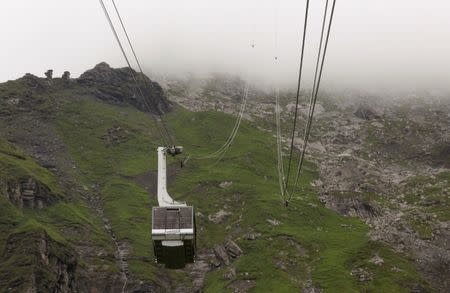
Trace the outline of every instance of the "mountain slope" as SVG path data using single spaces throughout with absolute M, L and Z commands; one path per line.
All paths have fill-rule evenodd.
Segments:
M 318 199 L 310 183 L 318 178 L 317 168 L 309 162 L 302 183 L 303 188 L 290 207 L 284 207 L 279 199 L 276 172 L 275 140 L 270 133 L 260 130 L 249 122 L 244 122 L 236 140 L 222 161 L 195 159 L 214 151 L 224 142 L 234 122 L 233 117 L 219 112 L 190 112 L 178 106 L 152 109 L 172 109 L 164 116 L 178 144 L 183 145 L 191 158 L 181 170 L 177 161 L 171 161 L 169 191 L 176 199 L 186 201 L 197 207 L 198 261 L 182 270 L 169 271 L 154 263 L 150 234 L 150 208 L 156 204 L 155 193 L 156 147 L 161 144 L 154 120 L 133 100 L 128 100 L 129 92 L 120 90 L 132 88 L 128 81 L 114 80 L 115 89 L 104 96 L 98 94 L 99 84 L 88 84 L 79 81 L 45 80 L 29 76 L 32 86 L 19 81 L 0 85 L 1 117 L 1 138 L 11 141 L 1 143 L 1 170 L 8 180 L 2 183 L 2 190 L 8 191 L 8 182 L 22 182 L 22 178 L 32 178 L 51 195 L 48 204 L 31 206 L 17 204 L 8 192 L 3 192 L 1 199 L 1 291 L 10 288 L 19 293 L 25 288 L 49 288 L 58 292 L 154 292 L 191 292 L 201 289 L 206 292 L 291 292 L 295 291 L 316 292 L 403 292 L 432 290 L 415 268 L 408 254 L 394 252 L 383 244 L 371 241 L 368 236 L 369 227 L 356 217 L 346 217 L 326 208 Z M 23 244 L 36 251 L 34 259 L 27 259 L 26 249 L 14 244 L 18 236 L 29 238 Z M 18 263 L 23 263 L 28 270 L 16 270 Z M 18 278 L 30 280 L 26 283 L 18 282 Z M 43 275 L 47 278 L 31 278 Z

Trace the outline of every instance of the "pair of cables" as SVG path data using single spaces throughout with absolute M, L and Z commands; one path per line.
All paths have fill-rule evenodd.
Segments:
M 167 146 L 171 145 L 171 146 L 175 145 L 174 138 L 170 133 L 169 129 L 164 120 L 161 114 L 161 110 L 156 107 L 156 109 L 152 108 L 148 97 L 146 97 L 136 76 L 135 71 L 132 67 L 130 61 L 120 38 L 109 13 L 103 0 L 99 0 L 100 4 L 114 36 L 118 44 L 122 54 L 126 62 L 133 80 L 136 85 L 137 91 L 143 102 L 144 106 L 154 119 L 158 131 L 163 143 Z M 122 29 L 126 37 L 129 46 L 131 50 L 139 71 L 142 82 L 146 87 L 148 93 L 150 93 L 154 88 L 152 83 L 144 74 L 138 57 L 135 51 L 127 30 L 118 8 L 114 0 L 111 0 L 115 11 L 119 20 Z M 157 113 L 158 117 L 156 117 L 155 112 Z
M 303 68 L 307 29 L 310 4 L 310 0 L 306 0 L 306 4 L 300 58 L 299 73 L 298 77 L 296 99 L 289 154 L 287 174 L 285 178 L 283 163 L 280 113 L 279 104 L 279 89 L 276 90 L 276 103 L 277 135 L 278 172 L 281 195 L 286 206 L 287 206 L 296 192 L 298 187 L 299 181 L 304 164 L 304 160 L 312 125 L 315 107 L 322 77 L 329 40 L 336 4 L 336 0 L 333 1 L 330 13 L 329 0 L 326 0 L 323 16 L 321 34 L 315 69 L 313 86 L 310 97 L 308 115 L 303 138 L 303 142 L 299 159 L 294 183 L 290 191 L 288 191 L 291 175 L 292 165 L 294 154 L 294 143 L 296 136 L 296 132 L 298 117 L 299 100 L 301 89 L 302 74 Z M 327 27 L 325 37 L 325 27 Z M 328 25 L 326 21 L 328 17 Z

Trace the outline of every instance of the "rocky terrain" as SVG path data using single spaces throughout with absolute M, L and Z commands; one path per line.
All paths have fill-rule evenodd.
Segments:
M 15 81 L 10 81 L 0 85 L 0 116 L 2 149 L 1 174 L 0 186 L 3 197 L 13 206 L 3 206 L 4 211 L 18 213 L 17 219 L 5 219 L 1 224 L 10 225 L 9 221 L 18 221 L 14 226 L 25 220 L 24 228 L 19 228 L 20 232 L 9 234 L 12 230 L 3 230 L 2 238 L 7 236 L 1 258 L 2 266 L 0 281 L 0 291 L 25 292 L 121 292 L 126 282 L 131 289 L 135 285 L 128 277 L 128 264 L 123 260 L 127 251 L 126 244 L 118 240 L 105 213 L 99 187 L 94 183 L 88 187 L 80 177 L 79 171 L 58 128 L 58 117 L 69 98 L 76 102 L 87 96 L 113 105 L 124 106 L 130 105 L 142 111 L 148 111 L 149 107 L 139 96 L 136 85 L 128 69 L 112 69 L 107 63 L 101 63 L 87 71 L 77 79 L 59 78 L 42 78 L 29 74 Z M 171 106 L 157 83 L 151 82 L 151 87 L 144 88 L 144 93 L 155 115 L 169 111 Z M 102 138 L 108 144 L 117 143 L 123 136 L 120 127 L 111 127 Z M 20 258 L 29 256 L 23 254 L 29 249 L 33 257 L 24 262 Z M 81 128 L 83 121 L 70 121 Z M 22 265 L 27 271 L 20 273 Z
M 194 159 L 214 152 L 223 144 L 232 128 L 245 84 L 238 78 L 215 74 L 212 78 L 178 80 L 159 84 L 137 74 L 138 89 L 129 69 L 113 69 L 104 62 L 75 79 L 67 71 L 62 78 L 53 78 L 50 70 L 44 78 L 28 74 L 17 80 L 0 84 L 0 292 L 445 292 L 449 290 L 449 145 L 450 105 L 446 99 L 394 100 L 323 96 L 317 106 L 313 132 L 300 192 L 288 208 L 282 204 L 278 194 L 274 129 L 274 100 L 272 94 L 253 89 L 239 134 L 225 157 L 219 161 Z M 182 168 L 177 160 L 169 160 L 169 191 L 178 200 L 187 201 L 195 206 L 198 236 L 197 261 L 181 270 L 168 270 L 154 262 L 150 234 L 150 207 L 156 204 L 155 191 L 156 147 L 162 143 L 154 115 L 162 115 L 177 143 L 183 145 L 192 159 Z M 284 142 L 287 150 L 292 110 L 292 92 L 282 92 Z M 301 101 L 301 127 L 307 112 L 306 102 Z M 302 142 L 300 138 L 295 142 L 298 149 Z
M 372 240 L 386 243 L 396 251 L 411 254 L 418 268 L 442 292 L 450 290 L 450 195 L 450 98 L 423 97 L 395 98 L 359 96 L 351 97 L 330 95 L 321 97 L 315 111 L 314 127 L 308 151 L 308 159 L 318 167 L 320 177 L 312 183 L 321 201 L 326 207 L 346 216 L 362 218 L 370 227 L 369 235 Z M 198 86 L 193 88 L 186 85 L 186 81 L 173 81 L 167 85 L 171 99 L 194 111 L 217 110 L 237 114 L 240 100 L 235 97 L 240 95 L 230 89 L 244 88 L 244 81 L 235 78 L 213 75 L 211 77 L 197 82 Z M 275 134 L 274 98 L 254 88 L 246 112 L 246 118 L 265 130 Z M 284 129 L 285 156 L 288 154 L 290 128 L 294 108 L 294 92 L 283 92 L 282 122 Z M 300 106 L 300 125 L 295 142 L 298 151 L 302 148 L 303 127 L 309 109 L 305 96 Z

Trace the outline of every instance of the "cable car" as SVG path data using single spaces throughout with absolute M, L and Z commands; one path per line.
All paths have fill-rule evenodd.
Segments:
M 158 147 L 158 184 L 157 189 L 158 207 L 152 207 L 152 237 L 154 252 L 155 262 L 163 264 L 168 268 L 182 268 L 188 263 L 195 262 L 196 240 L 195 213 L 193 206 L 189 206 L 184 203 L 174 201 L 167 192 L 166 163 L 166 159 L 167 153 L 174 156 L 183 152 L 183 147 Z

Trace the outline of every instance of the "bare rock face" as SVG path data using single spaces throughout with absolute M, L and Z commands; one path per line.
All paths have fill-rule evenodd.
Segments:
M 155 114 L 162 114 L 170 111 L 171 107 L 169 102 L 166 98 L 161 87 L 158 83 L 152 81 L 146 76 L 126 68 L 113 69 L 108 64 L 103 62 L 97 65 L 92 69 L 87 71 L 80 76 L 77 81 L 81 84 L 91 88 L 95 88 L 94 93 L 96 97 L 106 102 L 114 104 L 130 104 L 140 110 L 148 112 L 149 111 Z
M 30 177 L 9 181 L 6 185 L 6 190 L 5 194 L 8 200 L 10 200 L 12 203 L 20 208 L 41 209 L 54 203 L 58 200 L 56 195 L 52 193 L 48 187 L 42 183 Z

